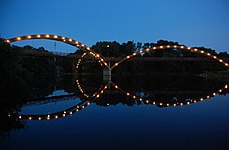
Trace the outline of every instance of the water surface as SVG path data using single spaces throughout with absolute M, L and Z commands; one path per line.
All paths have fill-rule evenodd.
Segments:
M 112 77 L 112 83 L 103 82 L 101 77 L 84 76 L 64 79 L 60 82 L 56 82 L 55 85 L 50 86 L 50 90 L 45 89 L 34 92 L 34 97 L 28 96 L 28 98 L 21 100 L 21 96 L 12 103 L 1 107 L 1 138 L 0 136 L 1 149 L 73 149 L 168 149 L 228 149 L 229 129 L 229 106 L 228 83 L 225 81 L 217 81 L 194 77 L 135 76 L 121 77 Z

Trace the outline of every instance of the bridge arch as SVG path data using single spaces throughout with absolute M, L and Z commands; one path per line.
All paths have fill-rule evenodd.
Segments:
M 73 115 L 73 114 L 78 112 L 82 110 L 88 106 L 90 106 L 92 102 L 98 99 L 104 92 L 104 90 L 106 90 L 108 86 L 108 84 L 105 84 L 100 87 L 97 92 L 94 93 L 93 96 L 90 97 L 90 100 L 83 101 L 73 106 L 62 111 L 54 112 L 55 113 L 39 114 L 23 114 L 17 113 L 11 115 L 15 117 L 17 117 L 15 118 L 22 120 L 20 119 L 27 120 L 48 120 L 61 118 L 65 117 L 69 115 Z M 81 87 L 80 87 L 80 91 L 82 94 L 88 98 L 84 93 Z M 77 85 L 80 86 L 78 81 L 77 79 Z M 9 112 L 8 115 L 10 118 L 11 114 Z
M 211 59 L 213 59 L 219 62 L 224 65 L 224 66 L 229 67 L 229 64 L 223 60 L 214 55 L 212 55 L 212 54 L 196 48 L 193 48 L 185 46 L 181 45 L 183 46 L 177 45 L 169 45 L 165 46 L 161 45 L 162 46 L 155 46 L 151 48 L 147 48 L 143 50 L 141 50 L 137 52 L 135 52 L 127 56 L 121 60 L 115 63 L 111 68 L 112 69 L 116 68 L 118 66 L 123 62 L 137 55 L 147 52 L 155 50 L 170 49 L 172 48 L 177 49 L 182 49 L 196 53 L 200 54 L 204 56 L 206 56 Z
M 229 85 L 227 84 L 225 85 L 220 89 L 211 93 L 205 97 L 203 97 L 195 99 L 191 99 L 184 102 L 174 102 L 166 103 L 168 102 L 159 101 L 151 99 L 147 99 L 140 96 L 138 96 L 120 88 L 120 87 L 112 82 L 111 81 L 111 85 L 116 89 L 120 91 L 126 95 L 126 96 L 131 98 L 135 100 L 140 100 L 138 101 L 142 102 L 146 104 L 149 104 L 161 106 L 178 106 L 187 105 L 198 102 L 205 100 L 210 99 L 214 97 L 218 94 L 222 93 L 223 91 L 227 90 Z
M 91 101 L 87 101 L 81 102 L 65 110 L 52 113 L 44 114 L 39 114 L 35 115 L 29 114 L 28 115 L 17 113 L 14 115 L 17 119 L 28 120 L 47 120 L 56 119 L 68 116 L 68 115 L 72 115 L 82 110 L 88 106 L 90 106 L 92 102 L 98 99 L 104 92 L 107 88 L 108 84 L 111 84 L 114 88 L 118 90 L 127 96 L 133 99 L 138 100 L 143 103 L 167 107 L 170 106 L 179 106 L 188 105 L 206 100 L 209 100 L 214 97 L 218 94 L 224 92 L 222 91 L 227 90 L 229 85 L 228 84 L 224 85 L 221 89 L 217 90 L 212 93 L 209 93 L 207 96 L 195 99 L 191 99 L 181 103 L 177 102 L 166 103 L 162 101 L 157 101 L 143 98 L 136 95 L 128 92 L 122 89 L 117 85 L 112 82 L 109 82 L 109 83 L 102 87 L 101 90 L 94 95 L 93 96 Z M 9 118 L 11 116 L 10 113 L 8 114 Z
M 10 44 L 11 43 L 24 40 L 41 39 L 53 40 L 62 42 L 72 46 L 76 47 L 85 52 L 89 54 L 89 56 L 90 56 L 97 61 L 99 61 L 99 62 L 102 67 L 105 66 L 107 69 L 108 67 L 108 66 L 103 57 L 95 52 L 88 46 L 78 41 L 71 38 L 66 37 L 64 36 L 49 34 L 32 34 L 34 35 L 29 35 L 19 36 L 5 40 L 5 42 Z

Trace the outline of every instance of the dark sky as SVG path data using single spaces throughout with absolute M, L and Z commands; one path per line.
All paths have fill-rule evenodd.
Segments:
M 217 51 L 225 51 L 229 52 L 229 0 L 141 0 L 0 0 L 0 21 L 1 19 L 0 32 L 2 38 L 9 38 L 21 35 L 40 33 L 45 33 L 62 35 L 76 39 L 85 44 L 90 46 L 94 44 L 98 41 L 112 41 L 125 42 L 129 41 L 142 42 L 155 42 L 161 39 L 175 41 L 188 46 L 202 46 L 211 48 Z

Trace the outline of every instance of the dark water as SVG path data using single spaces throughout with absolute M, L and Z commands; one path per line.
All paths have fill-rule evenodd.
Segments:
M 45 149 L 115 149 L 183 149 L 229 149 L 229 107 L 228 82 L 211 80 L 197 77 L 182 76 L 178 77 L 164 76 L 131 76 L 113 77 L 111 82 L 104 82 L 100 76 L 81 76 L 77 77 L 66 77 L 51 84 L 38 88 L 34 88 L 33 93 L 29 96 L 25 95 L 11 99 L 12 103 L 5 104 L 1 106 L 1 123 L 0 150 L 20 149 L 24 150 Z

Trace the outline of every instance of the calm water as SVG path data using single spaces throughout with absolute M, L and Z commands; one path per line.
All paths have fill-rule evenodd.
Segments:
M 0 150 L 21 149 L 25 150 L 36 149 L 115 149 L 173 149 L 229 149 L 229 96 L 228 83 L 225 81 L 216 81 L 195 77 L 173 77 L 137 76 L 113 78 L 111 83 L 103 82 L 101 77 L 90 77 L 67 77 L 50 85 L 42 88 L 36 88 L 31 96 L 26 97 L 25 95 L 18 97 L 19 101 L 15 98 L 15 102 L 1 107 L 1 123 Z

